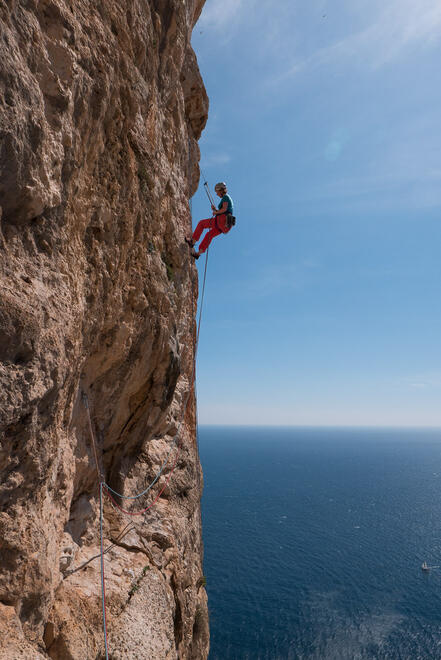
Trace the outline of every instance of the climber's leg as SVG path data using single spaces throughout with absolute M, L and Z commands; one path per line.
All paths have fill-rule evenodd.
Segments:
M 222 232 L 220 231 L 214 226 L 205 236 L 201 243 L 199 247 L 199 254 L 200 254 L 204 253 L 209 246 L 213 238 L 221 234 Z
M 208 218 L 206 219 L 202 219 L 198 224 L 194 232 L 193 231 L 192 239 L 194 243 L 198 242 L 203 231 L 205 229 L 211 228 L 214 224 L 214 219 L 212 218 Z

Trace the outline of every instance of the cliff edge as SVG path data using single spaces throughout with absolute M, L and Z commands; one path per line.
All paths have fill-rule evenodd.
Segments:
M 110 486 L 126 496 L 143 490 L 153 480 L 169 452 L 179 428 L 180 453 L 170 481 L 171 461 L 152 490 L 137 502 L 124 501 L 129 510 L 145 507 L 164 489 L 155 505 L 140 517 L 126 517 L 106 500 L 104 511 L 106 595 L 110 657 L 116 659 L 207 658 L 209 641 L 207 608 L 202 565 L 200 506 L 202 479 L 196 443 L 195 401 L 192 393 L 197 277 L 183 238 L 191 229 L 188 202 L 198 183 L 198 139 L 207 119 L 208 101 L 189 40 L 204 0 L 96 0 L 7 0 L 0 4 L 0 623 L 0 658 L 78 660 L 101 658 L 104 654 L 100 575 L 99 491 L 92 436 L 96 438 L 99 469 Z

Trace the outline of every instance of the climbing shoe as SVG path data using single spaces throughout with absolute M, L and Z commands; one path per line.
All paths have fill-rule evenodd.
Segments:
M 194 249 L 191 252 L 191 256 L 195 259 L 199 259 L 200 255 L 198 251 L 197 253 Z
M 185 238 L 185 241 L 192 249 L 195 244 L 195 240 L 194 242 L 193 239 L 189 238 Z

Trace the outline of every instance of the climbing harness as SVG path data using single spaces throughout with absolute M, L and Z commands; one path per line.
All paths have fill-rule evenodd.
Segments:
M 152 508 L 159 499 L 169 483 L 176 467 L 181 448 L 178 440 L 191 395 L 195 390 L 195 379 L 196 361 L 201 324 L 208 263 L 208 251 L 207 249 L 205 264 L 199 312 L 199 317 L 197 326 L 191 383 L 183 408 L 183 412 L 175 435 L 169 451 L 166 457 L 153 480 L 142 492 L 131 496 L 119 493 L 110 487 L 105 481 L 98 458 L 97 444 L 90 415 L 90 404 L 86 393 L 82 391 L 82 400 L 87 413 L 88 425 L 91 438 L 99 486 L 100 513 L 99 518 L 100 540 L 100 554 L 90 559 L 81 566 L 83 567 L 99 556 L 100 560 L 103 626 L 106 660 L 109 659 L 106 600 L 104 555 L 111 550 L 114 544 L 104 549 L 104 495 L 108 497 L 114 507 L 124 514 L 132 517 L 143 515 Z M 123 500 L 135 500 L 147 494 L 159 479 L 168 463 L 172 452 L 175 447 L 177 447 L 176 455 L 165 483 L 150 504 L 141 510 L 133 511 L 128 511 L 118 504 L 113 495 Z M 133 529 L 127 525 L 118 539 Z

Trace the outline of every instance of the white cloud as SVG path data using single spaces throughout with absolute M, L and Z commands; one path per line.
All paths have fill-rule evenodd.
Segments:
M 252 279 L 242 285 L 242 292 L 247 296 L 265 297 L 274 295 L 277 292 L 285 290 L 301 290 L 312 284 L 316 277 L 315 272 L 322 266 L 313 258 L 307 258 L 298 263 L 290 263 L 264 266 L 260 273 L 254 273 Z
M 441 373 L 435 372 L 430 372 L 432 373 L 419 374 L 416 378 L 412 379 L 409 383 L 412 388 L 421 389 L 437 389 L 441 387 Z
M 375 23 L 360 33 L 348 38 L 340 45 L 343 51 L 356 56 L 358 52 L 367 56 L 371 64 L 375 67 L 381 66 L 400 55 L 405 49 L 418 43 L 425 45 L 435 41 L 441 34 L 441 3 L 437 0 L 419 0 L 419 2 L 402 0 L 387 3 Z
M 322 154 L 316 154 L 316 158 L 320 157 L 331 163 L 337 162 L 340 156 L 348 150 L 354 161 L 354 167 L 348 171 L 337 167 L 333 173 L 330 169 L 326 179 L 303 189 L 296 190 L 293 196 L 294 203 L 318 205 L 331 202 L 347 208 L 357 208 L 362 203 L 364 210 L 372 202 L 374 208 L 389 208 L 389 204 L 393 204 L 395 209 L 403 207 L 408 208 L 431 209 L 441 204 L 440 170 L 437 164 L 441 158 L 437 129 L 439 122 L 437 111 L 429 109 L 427 114 L 415 117 L 406 117 L 406 121 L 397 121 L 393 127 L 388 127 L 387 135 L 383 136 L 375 126 L 373 130 L 366 116 L 356 117 L 362 127 L 349 124 L 345 130 L 332 131 L 327 141 L 323 141 Z M 364 133 L 363 123 L 371 129 L 370 142 Z M 354 154 L 358 154 L 359 161 L 354 159 Z
M 420 174 L 403 170 L 389 173 L 383 167 L 379 167 L 378 173 L 367 173 L 363 175 L 332 178 L 306 191 L 301 190 L 292 197 L 292 204 L 307 204 L 311 208 L 317 206 L 322 207 L 323 203 L 337 205 L 340 210 L 354 211 L 359 208 L 376 210 L 390 208 L 396 209 L 403 208 L 432 209 L 438 207 L 441 203 L 441 192 L 438 177 L 433 177 L 423 170 Z
M 441 387 L 441 373 L 435 371 L 433 372 L 425 372 L 413 374 L 413 375 L 406 378 L 400 379 L 395 382 L 395 387 L 401 391 L 404 389 L 423 393 L 427 396 L 435 396 L 437 392 Z
M 348 35 L 329 45 L 318 49 L 307 57 L 298 56 L 282 76 L 277 77 L 276 82 L 282 82 L 287 78 L 306 70 L 343 60 L 351 64 L 374 69 L 385 65 L 416 46 L 426 48 L 437 43 L 441 34 L 441 2 L 437 0 L 394 0 L 387 3 L 374 3 L 367 9 L 369 18 L 373 16 L 371 23 L 362 29 Z M 337 12 L 332 17 L 338 18 Z
M 225 32 L 232 29 L 237 24 L 239 16 L 244 10 L 246 5 L 249 4 L 248 0 L 208 0 L 204 7 L 200 18 L 197 25 L 197 29 L 201 31 L 208 30 L 226 33 Z
M 220 153 L 204 154 L 204 167 L 208 168 L 208 167 L 225 165 L 231 161 L 231 156 L 226 153 L 218 152 Z

